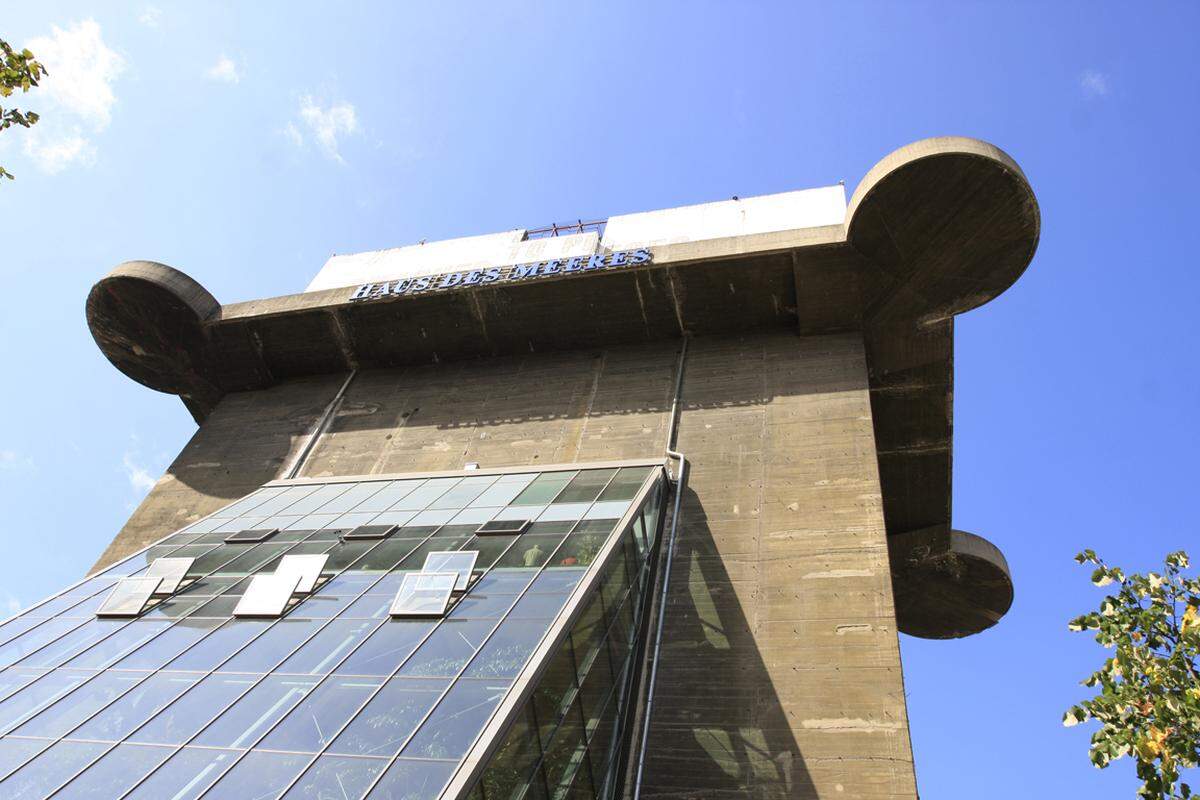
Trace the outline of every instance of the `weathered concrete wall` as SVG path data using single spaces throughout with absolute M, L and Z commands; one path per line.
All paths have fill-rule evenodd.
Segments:
M 694 340 L 686 366 L 678 445 L 692 465 L 666 615 L 666 627 L 643 795 L 652 797 L 857 798 L 912 798 L 916 797 L 863 348 L 857 334 L 805 338 L 783 335 Z
M 804 338 L 778 332 L 744 337 L 699 337 L 690 346 L 678 443 L 692 465 L 668 613 L 645 791 L 652 796 L 915 798 L 863 348 L 856 334 Z M 472 460 L 486 467 L 595 461 L 663 455 L 679 345 L 666 341 L 648 345 L 360 372 L 351 383 L 328 429 L 304 465 L 303 477 L 458 469 Z M 225 397 L 102 558 L 104 562 L 130 552 L 277 476 L 339 388 L 342 375 Z
M 101 568 L 218 509 L 276 477 L 298 449 L 344 381 L 344 376 L 331 375 L 287 382 L 272 389 L 226 395 L 159 480 L 101 556 L 92 570 Z

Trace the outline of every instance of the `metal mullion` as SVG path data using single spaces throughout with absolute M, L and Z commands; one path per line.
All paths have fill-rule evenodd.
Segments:
M 465 788 L 466 781 L 476 779 L 479 775 L 473 774 L 466 779 L 457 780 L 470 759 L 478 766 L 471 767 L 473 772 L 481 771 L 487 759 L 493 752 L 485 752 L 475 759 L 471 759 L 472 753 L 481 742 L 496 744 L 495 740 L 502 731 L 497 731 L 491 739 L 485 739 L 484 734 L 490 725 L 503 723 L 506 731 L 509 720 L 503 717 L 513 715 L 519 708 L 518 698 L 522 704 L 532 692 L 537 665 L 544 666 L 554 647 L 560 645 L 563 637 L 568 635 L 582 608 L 588 589 L 598 580 L 601 571 L 613 552 L 619 537 L 613 537 L 613 532 L 623 532 L 631 523 L 644 504 L 652 489 L 662 474 L 651 471 L 647 475 L 623 515 L 618 519 L 596 558 L 569 596 L 567 601 L 518 674 L 505 697 L 484 724 L 483 729 L 477 734 L 440 797 L 446 797 L 446 790 L 457 785 L 459 791 Z M 534 658 L 539 648 L 548 647 L 539 660 Z M 369 787 L 368 792 L 372 789 L 385 772 L 386 768 Z M 523 675 L 532 663 L 535 667 L 534 673 Z M 510 700 L 514 705 L 501 713 L 504 706 Z M 653 465 L 662 470 L 662 461 Z M 624 466 L 636 466 L 641 464 L 628 464 Z M 588 572 L 593 573 L 589 579 Z M 501 723 L 496 722 L 499 716 Z
M 190 742 L 200 735 L 222 715 L 251 691 L 256 687 L 262 683 L 265 678 L 275 673 L 268 672 L 261 675 L 245 690 L 230 702 L 226 705 L 201 728 L 186 741 L 178 745 L 173 746 L 173 751 L 171 755 L 143 777 L 123 794 L 119 797 L 123 798 L 134 791 L 152 775 L 156 773 L 160 767 L 175 756 L 184 748 L 190 745 Z M 268 626 L 259 634 L 251 639 L 226 658 L 220 662 L 213 668 L 202 674 L 200 678 L 190 687 L 174 699 L 172 703 L 177 701 L 189 692 L 193 691 L 196 687 L 207 678 L 216 673 L 222 666 L 256 641 L 270 630 L 274 628 L 277 623 L 287 618 L 286 616 L 281 616 Z M 330 624 L 339 617 L 336 615 L 329 619 L 284 656 L 277 664 L 281 664 L 303 647 Z M 114 745 L 115 746 L 125 742 L 140 729 L 151 722 L 158 715 L 156 714 L 131 731 L 124 739 Z M 245 752 L 250 752 L 251 744 L 250 747 L 233 761 L 226 770 L 219 775 L 216 780 L 219 781 L 227 771 L 237 764 L 245 754 Z M 357 600 L 366 594 L 369 589 L 381 580 L 387 573 L 382 573 L 376 581 L 367 586 L 363 591 L 353 597 Z M 329 674 L 319 679 L 313 688 L 313 692 L 329 677 L 333 674 L 332 669 Z M 185 652 L 198 645 L 209 637 L 206 636 L 187 648 L 175 657 L 177 658 Z M 340 664 L 354 652 L 369 636 L 363 639 L 359 644 L 349 652 L 338 663 Z M 55 792 L 61 791 L 70 781 L 75 779 L 82 771 L 82 770 L 73 776 L 68 782 L 56 787 Z M 361 555 L 364 557 L 385 541 L 386 539 L 376 543 Z M 96 759 L 89 763 L 85 770 L 113 749 L 109 748 Z M 346 568 L 340 571 L 333 576 L 330 581 L 346 572 L 351 564 Z M 268 735 L 274 728 L 274 724 L 268 731 L 264 732 L 263 736 Z M 335 541 L 330 544 L 330 548 L 336 546 L 337 542 Z M 169 671 L 161 668 L 153 672 Z M 166 710 L 167 706 L 159 712 Z M 226 748 L 214 748 L 217 749 L 228 749 Z M 357 559 L 356 561 L 351 563 L 357 563 Z
M 395 678 L 407 662 L 419 651 L 421 646 L 440 628 L 442 623 L 448 618 L 443 615 L 439 620 L 421 640 L 381 683 L 360 705 L 339 729 L 329 738 L 329 742 L 319 751 L 313 757 L 295 777 L 276 797 L 281 797 L 288 792 L 322 755 L 328 751 L 328 747 L 348 728 L 365 708 L 383 689 L 391 679 Z M 413 729 L 412 733 L 402 742 L 397 754 L 402 750 L 430 716 L 461 675 L 468 668 L 475 657 L 482 649 L 500 624 L 507 618 L 507 614 L 500 618 L 476 650 L 460 670 L 457 676 L 450 679 L 445 690 L 440 694 L 435 702 Z M 368 793 L 380 777 L 385 773 L 397 756 L 385 758 L 387 762 L 377 777 L 368 788 Z M 411 551 L 409 555 L 440 531 L 444 524 L 432 533 L 419 545 Z M 526 592 L 532 584 L 532 580 L 526 588 Z M 517 599 L 524 595 L 523 591 Z M 491 571 L 490 567 L 487 571 Z
M 252 685 L 231 702 L 224 707 L 218 715 L 214 717 L 190 738 L 185 742 L 177 746 L 174 753 L 162 762 L 133 786 L 122 795 L 121 798 L 125 797 L 131 792 L 135 790 L 160 768 L 164 764 L 185 747 L 189 746 L 189 743 L 199 736 L 219 717 L 251 691 L 270 675 L 275 673 L 266 673 L 252 684 Z M 209 788 L 216 785 L 224 776 L 227 773 L 238 764 L 245 755 L 254 749 L 254 745 L 261 741 L 273 731 L 291 712 L 296 706 L 293 707 L 265 731 L 239 755 L 229 764 L 227 768 L 220 773 L 210 786 Z M 365 637 L 341 659 L 337 663 L 325 676 L 319 678 L 317 682 L 313 687 L 312 691 L 315 692 L 327 680 L 333 677 L 338 665 L 344 663 L 360 647 L 371 637 L 369 635 Z M 280 660 L 279 664 L 281 664 L 293 655 L 313 638 L 326 628 L 330 624 L 340 616 L 335 616 L 330 618 L 327 622 L 295 648 L 287 654 L 284 658 Z M 370 554 L 375 548 L 387 541 L 387 539 L 384 539 L 377 542 L 360 556 L 360 559 L 357 559 L 345 568 L 336 574 L 334 578 L 338 577 L 347 572 L 354 563 Z M 364 590 L 354 597 L 355 601 L 366 595 L 370 589 L 384 579 L 390 573 L 390 569 L 388 572 L 382 572 L 376 580 L 363 589 Z M 404 557 L 406 557 L 420 547 L 426 542 L 437 534 L 444 526 L 439 525 L 429 534 Z M 275 625 L 271 625 L 263 633 L 255 637 L 242 648 L 220 663 L 223 664 L 227 662 L 239 653 L 243 649 L 254 641 Z M 438 626 L 435 625 L 426 635 L 412 652 L 415 653 L 416 651 L 433 632 Z M 206 677 L 216 672 L 220 665 L 212 670 L 204 676 Z M 360 707 L 350 718 L 351 722 L 357 715 L 362 707 Z M 386 621 L 376 626 L 376 628 L 371 632 L 373 633 L 383 626 Z M 375 689 L 377 690 L 371 694 L 367 702 L 377 693 L 379 689 Z M 303 769 L 306 771 L 311 765 L 311 761 L 310 764 L 305 765 Z M 380 684 L 380 688 L 386 684 L 386 678 L 383 683 Z M 297 774 L 297 780 L 303 773 L 303 771 Z M 62 789 L 62 785 L 55 790 L 58 791 Z M 143 725 L 148 724 L 151 720 L 147 720 Z M 211 749 L 229 749 L 227 748 L 217 748 L 215 747 Z M 192 688 L 200 683 L 199 680 Z M 329 740 L 332 742 L 336 735 Z M 285 790 L 290 789 L 291 783 Z M 143 726 L 139 726 L 134 732 L 139 729 Z M 340 728 L 337 734 L 340 734 L 341 730 Z M 374 676 L 362 676 L 365 677 L 376 677 Z M 316 754 L 319 758 L 320 753 Z M 408 661 L 406 657 L 405 662 Z M 129 739 L 127 735 L 126 740 Z M 208 789 L 204 791 L 207 793 Z M 332 581 L 333 577 L 329 580 Z M 411 657 L 412 653 L 408 656 Z M 404 662 L 400 665 L 402 666 Z
M 530 590 L 536 581 L 537 577 L 545 572 L 550 561 L 560 549 L 572 533 L 568 532 L 552 552 L 546 562 L 539 568 L 537 573 L 525 588 L 517 596 L 516 600 L 505 615 L 499 619 L 497 623 L 491 630 L 481 643 L 472 656 L 465 662 L 463 666 L 453 678 L 442 693 L 406 739 L 402 743 L 396 754 L 390 759 L 388 764 L 380 772 L 367 788 L 363 795 L 366 798 L 400 756 L 404 749 L 419 732 L 424 725 L 440 705 L 452 689 L 457 681 L 462 677 L 485 647 L 491 638 L 499 628 L 509 617 L 512 610 Z M 517 680 L 530 662 L 533 652 L 522 665 L 516 676 L 511 682 L 505 694 L 507 696 L 517 684 Z M 469 754 L 482 733 L 482 728 L 472 741 L 463 757 L 459 759 L 459 768 L 460 770 L 464 759 Z M 554 622 L 558 617 L 551 619 L 547 630 L 537 644 L 540 644 L 549 635 L 554 626 Z M 597 493 L 597 499 L 619 471 L 619 469 L 613 473 L 606 485 Z M 488 723 L 494 717 L 496 712 L 499 708 L 499 703 L 496 708 L 484 723 L 483 727 L 486 728 Z M 587 512 L 585 511 L 583 515 L 570 530 L 574 531 L 582 522 Z M 570 482 L 569 480 L 555 496 L 556 499 L 566 489 Z M 589 504 L 588 511 L 595 504 L 596 498 Z M 580 583 L 576 588 L 579 589 L 583 583 L 582 577 Z M 619 524 L 613 529 L 625 527 Z M 643 480 L 643 490 L 647 481 Z M 563 614 L 563 609 L 560 609 L 559 615 Z M 454 775 L 452 773 L 451 781 L 452 783 Z M 631 500 L 631 507 L 634 505 Z M 500 702 L 503 703 L 503 697 Z M 536 651 L 537 645 L 534 648 Z
M 51 641 L 47 642 L 32 652 L 22 657 L 21 661 L 25 661 L 79 629 L 89 622 L 96 621 L 97 617 L 82 618 L 82 623 L 66 631 Z M 51 670 L 61 667 L 69 660 L 104 641 L 110 636 L 122 630 L 138 617 L 129 619 L 109 633 L 76 653 L 71 654 L 65 660 L 45 668 Z M 8 666 L 15 667 L 21 666 L 21 662 L 19 661 Z

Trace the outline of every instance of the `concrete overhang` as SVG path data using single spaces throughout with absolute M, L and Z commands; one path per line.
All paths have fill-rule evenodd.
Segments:
M 163 264 L 139 260 L 120 265 L 93 287 L 87 301 L 88 324 L 100 349 L 117 368 L 146 387 L 179 395 L 197 420 L 202 420 L 225 393 L 265 388 L 289 377 L 532 352 L 591 348 L 669 338 L 792 328 L 805 335 L 861 330 L 865 337 L 886 523 L 890 535 L 950 529 L 954 316 L 986 303 L 1016 281 L 1031 261 L 1039 239 L 1040 217 L 1034 194 L 1016 162 L 996 147 L 974 139 L 941 136 L 902 147 L 879 162 L 856 188 L 840 223 L 685 240 L 649 241 L 653 262 L 623 269 L 467 287 L 360 302 L 350 300 L 353 287 L 331 288 L 222 306 L 189 276 Z M 955 636 L 975 632 L 981 618 L 999 618 L 1008 605 L 965 624 L 960 620 L 921 635 Z M 619 244 L 625 248 L 638 246 L 636 230 Z M 920 630 L 900 613 L 900 629 Z

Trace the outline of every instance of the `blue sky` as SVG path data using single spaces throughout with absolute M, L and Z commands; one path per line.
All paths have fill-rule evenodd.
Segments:
M 1085 732 L 1060 727 L 1061 710 L 1084 695 L 1076 681 L 1098 664 L 1103 652 L 1064 624 L 1101 597 L 1070 557 L 1085 546 L 1131 569 L 1150 569 L 1168 550 L 1195 545 L 1197 284 L 1193 240 L 1198 210 L 1198 10 L 1185 4 L 1137 8 L 1095 4 L 744 3 L 400 4 L 126 4 L 39 2 L 6 7 L 0 37 L 35 46 L 55 75 L 24 104 L 46 116 L 37 129 L 0 133 L 0 160 L 18 179 L 0 187 L 0 354 L 8 380 L 0 401 L 0 533 L 8 556 L 0 565 L 0 607 L 30 604 L 83 574 L 195 428 L 180 402 L 129 382 L 103 359 L 88 335 L 82 305 L 92 283 L 120 261 L 149 257 L 189 272 L 224 302 L 299 292 L 329 255 L 562 221 L 858 180 L 880 158 L 902 144 L 931 135 L 960 134 L 991 140 L 1021 163 L 1042 205 L 1043 241 L 1028 273 L 1001 298 L 957 320 L 954 520 L 1003 548 L 1018 587 L 1014 607 L 999 627 L 955 643 L 901 639 L 922 798 L 1045 796 L 1130 797 L 1135 783 L 1128 761 L 1100 773 L 1087 763 Z

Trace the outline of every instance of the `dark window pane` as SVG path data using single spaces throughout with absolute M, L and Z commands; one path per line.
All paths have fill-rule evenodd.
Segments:
M 375 675 L 390 675 L 417 646 L 420 641 L 433 627 L 436 622 L 415 620 L 392 620 L 386 622 L 371 635 L 335 672 L 342 674 Z
M 559 550 L 554 555 L 548 567 L 586 567 L 593 562 L 607 538 L 607 534 L 573 533 L 566 540 Z
M 236 751 L 204 749 L 187 747 L 180 750 L 123 800 L 196 800 L 240 754 Z
M 590 786 L 590 773 L 586 756 L 586 744 L 582 719 L 577 707 L 573 703 L 545 747 L 545 756 L 543 764 L 543 772 L 552 796 L 560 796 L 569 790 L 573 783 L 581 780 L 583 786 Z
M 254 545 L 244 544 L 223 544 L 197 559 L 188 571 L 188 575 L 204 575 L 212 572 L 222 565 L 247 552 Z
M 227 619 L 232 617 L 234 610 L 241 599 L 241 594 L 227 594 L 210 598 L 194 612 L 192 616 L 198 618 L 206 618 Z
M 570 481 L 575 475 L 571 472 L 558 472 L 539 475 L 525 490 L 512 501 L 512 505 L 543 505 L 551 502 Z
M 315 689 L 274 728 L 258 746 L 266 749 L 315 753 L 320 751 L 379 686 L 381 680 L 377 678 L 335 676 L 323 682 Z
M 117 669 L 135 669 L 152 670 L 161 668 L 163 665 L 221 625 L 222 621 L 218 619 L 185 619 L 174 625 L 158 636 L 142 645 L 115 665 Z
M 312 678 L 273 676 L 268 676 L 242 697 L 212 723 L 194 740 L 193 744 L 220 747 L 249 747 L 278 720 L 294 707 L 315 687 L 317 680 Z
M 412 761 L 398 758 L 390 767 L 368 797 L 371 800 L 433 800 L 439 796 L 457 765 L 455 761 Z
M 599 502 L 630 500 L 634 497 L 643 483 L 650 468 L 644 467 L 627 467 L 620 470 L 610 484 L 604 490 L 598 498 Z
M 275 670 L 281 673 L 322 674 L 330 671 L 381 623 L 375 620 L 337 619 L 330 623 Z
M 479 553 L 476 563 L 476 569 L 481 570 L 492 566 L 518 537 L 514 535 L 492 535 L 483 537 L 475 536 L 463 546 L 463 550 L 475 551 Z
M 392 678 L 335 740 L 328 750 L 332 753 L 391 757 L 397 752 L 448 685 L 448 681 L 441 679 L 414 679 Z
M 0 703 L 0 732 L 7 732 L 54 702 L 93 676 L 94 672 L 83 672 L 58 670 L 48 674 L 22 689 Z
M 465 672 L 464 676 L 482 678 L 514 677 L 545 633 L 550 620 L 525 620 L 515 619 L 510 616 L 504 620 L 491 636 Z
M 270 800 L 287 786 L 311 759 L 310 755 L 269 753 L 252 751 L 243 758 L 204 796 L 205 800 Z
M 482 643 L 494 624 L 492 620 L 452 620 L 446 619 L 439 626 L 404 665 L 399 674 L 417 677 L 448 677 L 457 674 Z
M 142 614 L 143 619 L 149 619 L 160 618 L 170 620 L 182 617 L 192 612 L 197 608 L 205 603 L 209 598 L 202 596 L 181 595 L 167 598 L 155 604 Z
M 94 679 L 83 685 L 15 730 L 13 735 L 55 738 L 62 737 L 79 724 L 124 693 L 145 677 L 145 673 L 131 673 L 112 671 L 97 675 Z
M 111 741 L 119 741 L 197 682 L 199 676 L 180 673 L 160 672 L 149 677 L 73 732 L 73 738 Z
M 358 800 L 388 763 L 383 759 L 368 759 L 331 756 L 321 756 L 284 796 L 282 800 Z
M 188 740 L 234 700 L 253 686 L 256 677 L 243 675 L 223 675 L 215 674 L 207 677 L 157 715 L 147 724 L 129 737 L 130 741 L 145 743 L 180 744 Z
M 285 553 L 280 554 L 260 565 L 255 568 L 255 574 L 268 573 L 274 572 L 285 555 L 318 555 L 326 552 L 337 544 L 333 541 L 307 541 L 295 545 Z
M 273 623 L 269 620 L 230 620 L 167 665 L 167 669 L 207 672 L 212 670 Z
M 573 706 L 572 701 L 576 693 L 576 678 L 573 650 L 569 638 L 560 647 L 553 657 L 534 690 L 533 703 L 538 722 L 540 740 L 544 747 L 548 747 L 550 739 L 562 719 Z
M 54 796 L 56 800 L 97 800 L 101 798 L 118 798 L 126 791 L 172 754 L 172 748 L 143 745 L 122 744 L 111 750 Z
M 508 689 L 508 681 L 464 679 L 457 680 L 402 752 L 408 758 L 458 759 L 462 757 Z
M 601 491 L 616 473 L 616 469 L 605 469 L 601 470 L 586 470 L 579 473 L 553 502 L 560 503 L 589 503 L 595 500 Z
M 357 542 L 341 543 L 332 549 L 323 571 L 326 573 L 337 572 L 347 568 L 369 550 L 380 543 L 375 541 L 355 541 Z
M 264 673 L 269 671 L 293 650 L 298 647 L 318 630 L 326 622 L 322 620 L 301 619 L 282 619 L 218 668 L 222 672 L 241 672 Z
M 58 742 L 12 775 L 0 782 L 0 796 L 8 800 L 40 800 L 50 794 L 52 790 L 66 781 L 109 747 L 109 745 L 77 742 Z
M 236 558 L 220 566 L 213 574 L 222 575 L 240 575 L 249 574 L 256 571 L 259 566 L 290 551 L 289 549 L 297 545 L 287 542 L 267 542 L 256 545 Z
M 480 781 L 484 790 L 484 796 L 490 800 L 513 800 L 517 798 L 537 798 L 546 797 L 540 770 L 535 770 L 535 766 L 540 760 L 541 754 L 528 706 L 508 732 L 487 766 Z
M 393 538 L 378 543 L 376 547 L 370 550 L 354 567 L 355 571 L 388 571 L 401 561 L 407 554 L 418 546 L 421 540 L 406 538 Z
M 566 534 L 531 534 L 527 533 L 497 562 L 496 567 L 523 567 L 534 568 L 543 566 L 559 546 Z
M 165 630 L 171 623 L 164 621 L 135 620 L 69 661 L 66 666 L 78 668 L 104 668 L 133 650 L 138 646 Z

